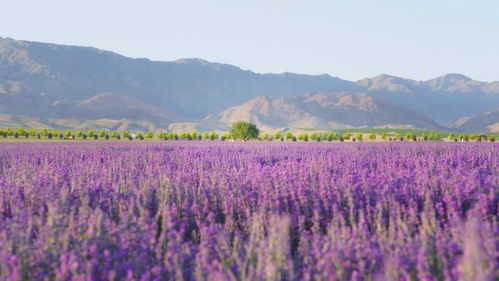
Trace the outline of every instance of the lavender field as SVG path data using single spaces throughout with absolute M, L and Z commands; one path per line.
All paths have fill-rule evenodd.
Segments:
M 322 143 L 306 144 L 195 142 L 133 143 L 0 143 L 0 280 L 357 280 L 497 280 L 498 272 L 499 143 Z

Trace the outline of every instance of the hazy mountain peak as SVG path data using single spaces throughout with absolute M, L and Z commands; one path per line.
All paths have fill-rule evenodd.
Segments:
M 368 78 L 357 81 L 357 85 L 358 85 L 370 91 L 379 91 L 400 92 L 411 92 L 411 88 L 419 84 L 416 81 L 386 74 L 382 74 L 371 78 Z
M 481 82 L 473 80 L 470 78 L 462 74 L 448 74 L 443 76 L 432 79 L 425 82 L 431 89 L 436 91 L 451 92 L 462 92 L 462 93 L 483 91 L 482 87 L 486 85 L 486 83 Z
M 350 93 L 318 93 L 288 98 L 257 97 L 243 104 L 231 108 L 205 119 L 202 127 L 214 126 L 218 128 L 222 125 L 228 126 L 233 122 L 239 120 L 245 120 L 255 123 L 264 130 L 271 131 L 282 127 L 295 128 L 333 128 L 391 126 L 409 128 L 421 128 L 434 129 L 441 128 L 431 120 L 399 106 L 395 106 L 385 101 L 363 93 Z
M 182 64 L 195 64 L 206 65 L 212 63 L 208 61 L 203 59 L 197 58 L 181 58 L 183 59 L 179 59 L 172 61 L 173 63 Z
M 469 132 L 480 132 L 487 133 L 485 132 L 499 133 L 499 107 L 492 110 L 485 111 L 481 113 L 471 117 L 461 117 L 454 123 L 453 127 L 460 131 Z
M 471 81 L 472 79 L 462 74 L 458 73 L 449 73 L 451 74 L 447 74 L 440 77 L 435 78 L 438 79 L 449 80 L 453 81 L 462 80 Z
M 83 118 L 87 120 L 94 118 L 122 118 L 134 121 L 138 118 L 162 128 L 171 120 L 188 121 L 200 121 L 207 116 L 234 106 L 246 104 L 252 111 L 245 111 L 252 116 L 257 116 L 262 124 L 281 124 L 277 120 L 296 120 L 291 123 L 287 121 L 282 123 L 303 127 L 318 126 L 334 126 L 327 122 L 331 116 L 318 117 L 310 108 L 314 108 L 320 112 L 343 112 L 351 120 L 341 119 L 346 124 L 362 124 L 352 112 L 379 114 L 384 110 L 395 112 L 394 107 L 408 108 L 444 124 L 449 124 L 461 116 L 472 116 L 489 109 L 499 107 L 499 82 L 487 83 L 476 81 L 459 74 L 450 74 L 427 81 L 421 82 L 385 74 L 361 80 L 356 83 L 327 75 L 310 75 L 285 72 L 281 74 L 260 74 L 231 65 L 211 62 L 199 58 L 183 59 L 172 62 L 159 62 L 146 59 L 135 59 L 90 47 L 82 47 L 23 41 L 0 38 L 0 114 L 9 114 L 13 116 L 22 112 L 40 120 L 64 118 Z M 390 102 L 394 106 L 387 108 L 379 99 Z M 304 93 L 342 93 L 341 95 L 327 94 L 311 94 L 305 97 Z M 369 95 L 344 93 L 363 92 Z M 309 121 L 299 123 L 302 117 Z

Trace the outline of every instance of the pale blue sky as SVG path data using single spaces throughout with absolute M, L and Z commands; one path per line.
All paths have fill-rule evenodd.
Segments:
M 420 80 L 428 79 L 448 73 L 462 73 L 475 79 L 486 81 L 499 80 L 499 0 L 338 0 L 321 1 L 309 0 L 199 0 L 158 1 L 146 0 L 31 0 L 0 0 L 0 36 L 26 40 L 90 46 L 113 51 L 132 57 L 145 57 L 155 60 L 174 60 L 179 58 L 194 57 L 231 64 L 258 72 L 292 72 L 314 74 L 326 73 L 346 79 L 355 80 L 384 73 Z

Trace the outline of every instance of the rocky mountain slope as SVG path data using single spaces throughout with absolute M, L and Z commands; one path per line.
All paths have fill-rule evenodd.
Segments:
M 459 131 L 467 132 L 471 133 L 484 132 L 499 133 L 499 108 L 494 109 L 496 110 L 486 111 L 471 117 L 463 117 L 457 120 L 453 127 Z
M 118 54 L 93 48 L 22 41 L 0 38 L 0 124 L 37 124 L 62 128 L 78 126 L 124 128 L 133 124 L 139 128 L 166 128 L 172 124 L 199 122 L 206 117 L 244 103 L 258 96 L 290 98 L 303 96 L 308 93 L 364 93 L 425 116 L 443 125 L 449 125 L 461 116 L 471 116 L 499 107 L 499 82 L 487 83 L 476 81 L 461 75 L 452 74 L 427 81 L 417 81 L 385 75 L 353 82 L 326 75 L 305 75 L 289 73 L 277 74 L 259 74 L 230 65 L 209 62 L 198 59 L 185 59 L 169 62 L 161 62 L 124 57 Z M 337 126 L 346 124 L 367 126 L 371 123 L 359 124 L 355 119 L 347 120 L 341 119 Z M 314 119 L 306 122 L 302 126 L 326 125 Z
M 450 74 L 426 81 L 416 81 L 387 75 L 383 75 L 358 81 L 357 85 L 361 87 L 371 95 L 382 98 L 395 104 L 405 106 L 426 116 L 444 125 L 450 125 L 458 118 L 464 116 L 471 116 L 479 113 L 499 106 L 499 82 L 486 83 L 477 81 L 460 74 Z
M 274 130 L 280 128 L 318 128 L 322 129 L 333 128 L 385 127 L 398 128 L 420 128 L 437 130 L 444 128 L 428 118 L 401 106 L 396 106 L 379 98 L 375 98 L 363 93 L 334 93 L 330 94 L 318 93 L 289 98 L 281 98 L 257 97 L 241 105 L 230 108 L 219 113 L 208 116 L 203 122 L 197 123 L 197 126 L 218 128 L 222 126 L 229 127 L 231 123 L 240 120 L 248 120 L 254 123 L 263 130 Z

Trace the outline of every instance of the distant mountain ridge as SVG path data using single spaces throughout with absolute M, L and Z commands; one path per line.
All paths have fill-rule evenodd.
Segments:
M 463 117 L 457 120 L 455 124 L 452 127 L 460 131 L 467 132 L 486 132 L 499 133 L 499 107 L 493 110 L 486 111 L 474 116 L 470 117 Z
M 459 74 L 452 74 L 425 81 L 417 81 L 386 75 L 382 75 L 353 82 L 328 75 L 307 75 L 290 73 L 276 74 L 259 74 L 227 64 L 213 63 L 200 59 L 181 59 L 170 62 L 161 62 L 144 59 L 133 59 L 111 52 L 89 47 L 68 46 L 0 38 L 0 124 L 11 123 L 24 124 L 28 122 L 63 128 L 84 124 L 97 127 L 108 126 L 123 128 L 129 125 L 146 128 L 167 128 L 172 124 L 200 122 L 207 116 L 221 112 L 235 106 L 242 105 L 258 96 L 282 98 L 288 100 L 312 93 L 361 93 L 411 111 L 442 125 L 452 125 L 459 117 L 476 115 L 499 107 L 499 82 L 488 83 L 476 81 Z M 344 124 L 354 124 L 353 120 Z
M 444 128 L 432 120 L 400 106 L 396 106 L 381 99 L 372 97 L 364 93 L 318 93 L 290 98 L 281 98 L 257 97 L 242 105 L 232 107 L 217 114 L 210 115 L 198 125 L 205 127 L 213 126 L 215 128 L 222 126 L 229 127 L 231 123 L 241 120 L 248 120 L 264 130 L 273 130 L 285 128 L 315 128 L 322 129 L 345 128 L 378 127 L 405 128 L 420 128 L 432 130 L 440 130 Z

